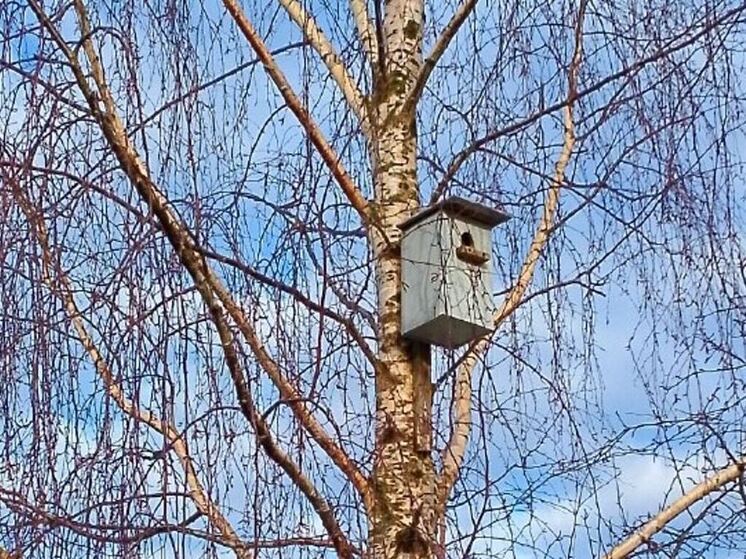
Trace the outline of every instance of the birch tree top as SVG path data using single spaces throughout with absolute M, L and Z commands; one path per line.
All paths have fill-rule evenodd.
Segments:
M 174 557 L 302 558 L 655 557 L 732 557 L 746 554 L 743 487 L 746 294 L 743 83 L 746 4 L 730 0 L 641 1 L 347 0 L 338 1 L 8 0 L 0 4 L 0 291 L 2 306 L 0 368 L 0 558 Z M 493 239 L 494 330 L 470 346 L 443 351 L 401 337 L 401 223 L 452 195 L 511 213 Z

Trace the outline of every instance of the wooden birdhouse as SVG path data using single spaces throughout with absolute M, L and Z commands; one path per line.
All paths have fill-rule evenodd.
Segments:
M 451 348 L 462 345 L 491 331 L 495 309 L 492 298 L 491 232 L 493 227 L 508 220 L 509 216 L 501 211 L 457 197 L 451 197 L 418 213 L 400 225 L 403 232 L 401 243 L 402 273 L 402 295 L 401 330 L 404 337 L 426 343 Z

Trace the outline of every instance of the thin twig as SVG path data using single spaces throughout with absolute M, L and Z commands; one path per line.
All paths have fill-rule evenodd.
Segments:
M 577 94 L 578 75 L 582 57 L 583 25 L 587 0 L 582 0 L 579 7 L 575 31 L 575 49 L 568 71 L 567 102 L 564 113 L 564 129 L 563 146 L 555 166 L 555 170 L 544 203 L 543 213 L 526 256 L 517 282 L 504 301 L 495 318 L 496 327 L 518 307 L 533 277 L 535 268 L 552 232 L 552 225 L 558 208 L 560 192 L 576 141 L 573 112 Z M 454 388 L 454 398 L 452 406 L 452 417 L 453 425 L 450 438 L 443 455 L 443 468 L 439 484 L 440 500 L 445 502 L 458 476 L 466 450 L 471 424 L 471 389 L 472 373 L 480 356 L 485 352 L 490 339 L 486 337 L 468 349 L 468 353 L 458 368 Z

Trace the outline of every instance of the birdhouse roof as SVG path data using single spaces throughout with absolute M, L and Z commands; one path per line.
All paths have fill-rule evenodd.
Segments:
M 450 217 L 455 218 L 478 222 L 489 227 L 493 227 L 510 219 L 508 214 L 500 210 L 493 208 L 459 197 L 450 197 L 423 209 L 399 225 L 399 229 L 406 230 L 434 214 L 439 212 L 443 212 Z

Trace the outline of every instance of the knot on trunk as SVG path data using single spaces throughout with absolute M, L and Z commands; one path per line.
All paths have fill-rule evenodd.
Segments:
M 417 556 L 421 556 L 426 554 L 429 548 L 429 539 L 416 527 L 419 523 L 421 514 L 421 506 L 414 513 L 411 525 L 404 528 L 396 534 L 396 548 L 399 553 L 413 554 Z
M 418 528 L 414 526 L 408 526 L 399 531 L 396 536 L 396 548 L 399 553 L 413 554 L 419 556 L 424 555 L 429 548 L 428 541 L 422 534 Z

